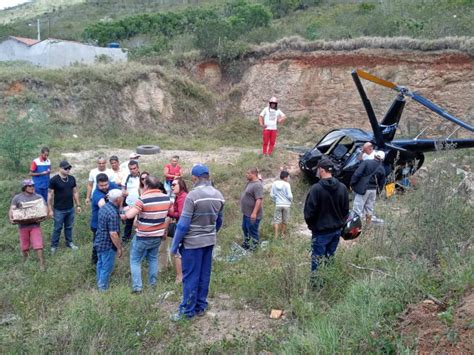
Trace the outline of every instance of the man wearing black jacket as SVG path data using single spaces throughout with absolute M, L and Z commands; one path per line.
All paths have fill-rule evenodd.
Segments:
M 352 176 L 350 184 L 354 193 L 353 211 L 358 214 L 362 218 L 365 214 L 366 226 L 370 225 L 372 217 L 374 213 L 375 203 L 377 193 L 385 186 L 385 170 L 383 166 L 383 161 L 385 157 L 385 153 L 382 151 L 376 151 L 373 160 L 363 160 Z
M 335 178 L 331 176 L 334 169 L 333 163 L 328 159 L 322 159 L 318 165 L 318 173 L 320 177 L 320 181 L 312 186 L 306 198 L 304 210 L 304 217 L 309 229 L 312 231 L 312 254 L 311 271 L 316 272 L 321 257 L 331 257 L 335 252 L 337 248 L 342 229 L 349 211 L 349 198 L 347 188 Z

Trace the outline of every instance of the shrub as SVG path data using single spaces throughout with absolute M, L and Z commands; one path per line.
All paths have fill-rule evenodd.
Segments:
M 271 15 L 262 5 L 256 4 L 250 4 L 242 0 L 238 0 L 227 4 L 224 10 L 223 16 L 219 18 L 201 21 L 198 25 L 195 32 L 196 40 L 195 44 L 201 50 L 202 54 L 208 57 L 217 57 L 221 63 L 237 58 L 247 51 L 248 47 L 244 42 L 238 41 L 238 38 L 256 28 L 269 26 Z
M 11 108 L 8 111 L 7 118 L 0 127 L 0 155 L 5 158 L 15 171 L 21 171 L 23 161 L 35 153 L 39 145 L 43 143 L 46 136 L 47 126 L 46 117 L 42 111 L 33 107 L 28 110 L 25 114 L 20 114 Z
M 86 27 L 82 35 L 84 39 L 96 41 L 100 45 L 105 45 L 107 42 L 128 39 L 139 34 L 154 34 L 169 37 L 188 32 L 193 32 L 197 23 L 206 20 L 212 19 L 217 17 L 217 11 L 214 9 L 190 9 L 180 12 L 171 12 L 139 15 L 127 17 L 116 21 L 106 22 L 97 22 Z
M 265 0 L 265 4 L 270 8 L 271 12 L 275 18 L 280 18 L 286 16 L 290 13 L 296 10 L 303 10 L 313 6 L 317 5 L 322 1 L 318 0 Z

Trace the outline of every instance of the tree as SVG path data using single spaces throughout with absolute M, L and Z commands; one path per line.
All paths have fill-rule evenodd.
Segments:
M 0 127 L 0 154 L 11 166 L 17 172 L 22 169 L 22 164 L 27 158 L 31 158 L 38 148 L 44 141 L 48 127 L 45 114 L 39 109 L 32 107 L 24 114 L 17 113 L 13 108 L 9 108 L 6 119 Z

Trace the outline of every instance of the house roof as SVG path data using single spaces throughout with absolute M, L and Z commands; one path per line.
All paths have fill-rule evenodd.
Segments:
M 11 36 L 9 37 L 15 40 L 28 46 L 32 46 L 40 42 L 39 40 L 27 38 L 21 37 Z

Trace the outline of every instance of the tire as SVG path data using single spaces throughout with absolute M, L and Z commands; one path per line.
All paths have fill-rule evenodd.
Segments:
M 160 147 L 156 145 L 141 145 L 136 148 L 136 152 L 137 154 L 146 155 L 150 155 L 160 153 Z

